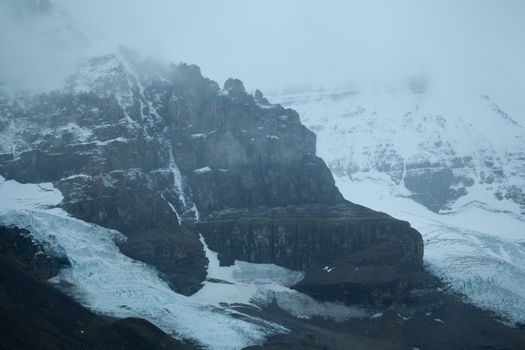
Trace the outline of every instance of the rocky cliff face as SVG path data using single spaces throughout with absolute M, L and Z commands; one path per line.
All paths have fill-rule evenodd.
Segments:
M 198 227 L 211 248 L 219 252 L 219 258 L 223 264 L 230 264 L 236 259 L 265 263 L 273 263 L 297 270 L 306 271 L 305 277 L 296 288 L 321 299 L 338 300 L 349 303 L 389 303 L 397 296 L 405 294 L 409 288 L 414 286 L 408 275 L 422 271 L 423 243 L 418 232 L 411 228 L 408 223 L 396 220 L 388 216 L 351 203 L 346 203 L 333 206 L 311 205 L 265 208 L 239 209 L 231 209 L 213 213 L 200 222 Z
M 300 123 L 299 116 L 294 110 L 271 104 L 260 93 L 248 94 L 239 80 L 229 79 L 222 88 L 202 76 L 198 67 L 184 64 L 168 67 L 137 59 L 131 52 L 92 59 L 71 79 L 63 90 L 32 96 L 2 94 L 0 105 L 0 175 L 22 182 L 53 182 L 64 195 L 63 208 L 77 218 L 122 231 L 129 239 L 120 249 L 129 256 L 155 265 L 176 290 L 187 295 L 196 292 L 206 275 L 206 259 L 198 234 L 202 233 L 212 249 L 217 250 L 222 264 L 231 264 L 234 259 L 277 264 L 306 271 L 309 290 L 314 291 L 319 278 L 310 277 L 310 271 L 336 268 L 371 269 L 381 278 L 391 281 L 410 273 L 420 271 L 422 266 L 422 241 L 420 235 L 406 223 L 345 201 L 334 184 L 334 179 L 323 161 L 316 156 L 315 135 Z M 327 272 L 322 279 L 326 285 L 326 276 L 338 275 L 328 282 L 340 285 L 362 281 L 361 277 Z

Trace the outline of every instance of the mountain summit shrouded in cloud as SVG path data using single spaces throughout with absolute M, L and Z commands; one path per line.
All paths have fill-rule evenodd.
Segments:
M 87 38 L 73 23 L 69 15 L 57 5 L 46 0 L 1 0 L 0 5 L 0 66 L 0 84 L 9 86 L 13 88 L 36 91 L 52 89 L 62 85 L 65 77 L 73 72 L 78 63 L 90 55 L 87 51 L 89 46 Z
M 189 62 L 199 64 L 207 76 L 222 82 L 232 75 L 241 78 L 250 89 L 260 88 L 270 90 L 295 85 L 334 86 L 354 82 L 377 84 L 405 79 L 412 76 L 426 76 L 438 87 L 459 92 L 467 90 L 496 97 L 512 114 L 523 114 L 516 101 L 525 94 L 525 70 L 521 64 L 525 59 L 525 22 L 521 19 L 525 9 L 523 1 L 413 1 L 328 1 L 224 1 L 112 0 L 72 1 L 60 0 L 40 1 L 22 1 L 2 0 L 19 12 L 21 8 L 47 10 L 39 16 L 3 19 L 0 43 L 3 55 L 1 66 L 11 68 L 2 74 L 3 78 L 23 80 L 41 70 L 49 71 L 49 67 L 63 69 L 80 54 L 96 51 L 103 47 L 123 45 L 167 62 Z M 2 11 L 4 17 L 13 11 Z M 19 67 L 13 71 L 13 62 Z

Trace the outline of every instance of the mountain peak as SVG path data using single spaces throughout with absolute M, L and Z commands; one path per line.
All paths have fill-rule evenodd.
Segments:
M 241 80 L 234 78 L 230 78 L 225 81 L 224 86 L 224 90 L 228 92 L 232 97 L 239 97 L 244 96 L 246 95 L 246 91 L 243 84 Z

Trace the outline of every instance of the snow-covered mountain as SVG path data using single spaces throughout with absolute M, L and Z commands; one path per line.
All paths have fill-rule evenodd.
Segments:
M 408 221 L 422 233 L 425 243 L 425 260 L 430 269 L 449 283 L 452 289 L 465 295 L 472 303 L 494 311 L 517 323 L 525 320 L 525 128 L 488 95 L 456 96 L 432 89 L 425 78 L 414 78 L 405 83 L 385 88 L 347 88 L 274 93 L 270 99 L 300 112 L 302 122 L 318 135 L 317 154 L 324 159 L 334 175 L 339 188 L 347 199 Z
M 422 78 L 410 82 L 406 87 L 360 91 L 351 89 L 290 94 L 277 97 L 277 101 L 299 110 L 303 120 L 318 136 L 320 143 L 318 151 L 336 175 L 355 177 L 360 174 L 377 172 L 386 175 L 386 179 L 396 186 L 407 187 L 406 195 L 435 212 L 456 211 L 465 206 L 482 205 L 488 209 L 508 211 L 517 215 L 525 213 L 525 128 L 511 117 L 486 95 L 467 97 L 452 97 L 428 90 Z
M 106 316 L 143 318 L 170 334 L 212 349 L 237 349 L 262 343 L 271 336 L 289 333 L 289 328 L 255 312 L 274 303 L 292 317 L 304 318 L 321 317 L 339 322 L 370 317 L 370 310 L 317 299 L 290 288 L 312 272 L 305 287 L 315 290 L 327 283 L 357 284 L 361 281 L 321 270 L 324 266 L 339 263 L 343 272 L 354 251 L 378 249 L 376 253 L 351 263 L 358 267 L 388 266 L 389 278 L 369 285 L 355 297 L 363 299 L 405 277 L 405 273 L 421 271 L 422 247 L 420 235 L 406 223 L 345 201 L 337 190 L 327 167 L 315 154 L 315 135 L 300 123 L 297 112 L 267 102 L 261 94 L 249 95 L 239 80 L 229 79 L 221 90 L 218 84 L 202 76 L 199 67 L 185 64 L 166 66 L 139 58 L 123 48 L 115 53 L 89 59 L 58 89 L 41 94 L 4 88 L 0 93 L 0 226 L 24 229 L 52 255 L 70 262 L 51 282 L 86 307 Z M 371 227 L 362 227 L 358 236 L 349 233 L 364 220 L 384 228 L 390 235 L 376 235 Z M 321 238 L 318 222 L 339 232 L 339 236 Z M 299 233 L 308 239 L 297 245 Z M 408 288 L 396 288 L 396 292 L 408 293 Z M 381 252 L 388 245 L 393 255 Z M 225 343 L 216 341 L 223 336 L 229 340 Z

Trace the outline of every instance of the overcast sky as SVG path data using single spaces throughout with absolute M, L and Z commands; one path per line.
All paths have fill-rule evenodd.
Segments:
M 292 85 L 336 85 L 350 81 L 373 83 L 399 80 L 416 75 L 426 75 L 432 82 L 458 90 L 467 89 L 506 95 L 516 103 L 525 93 L 525 1 L 521 0 L 318 0 L 49 0 L 63 11 L 45 24 L 45 41 L 40 36 L 42 30 L 36 25 L 28 25 L 29 19 L 20 26 L 20 20 L 0 22 L 0 50 L 14 53 L 0 59 L 1 73 L 15 75 L 19 69 L 13 69 L 17 64 L 27 68 L 37 60 L 41 66 L 58 61 L 63 66 L 78 54 L 122 44 L 164 61 L 197 63 L 205 75 L 222 83 L 229 76 L 240 77 L 248 88 L 277 89 Z M 65 21 L 68 29 L 62 30 L 52 27 L 56 21 Z M 0 0 L 10 2 L 23 0 Z

